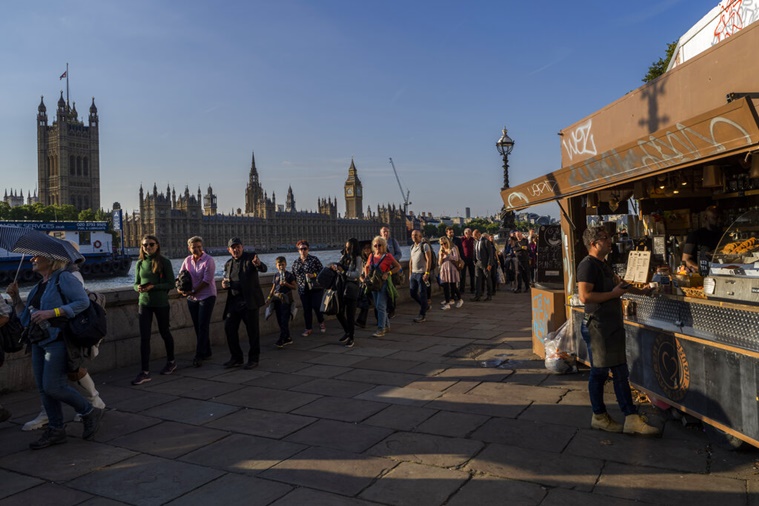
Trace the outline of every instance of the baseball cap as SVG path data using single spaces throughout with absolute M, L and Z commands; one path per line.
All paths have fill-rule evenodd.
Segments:
M 232 237 L 228 242 L 228 247 L 231 247 L 238 244 L 242 245 L 243 243 L 239 237 Z

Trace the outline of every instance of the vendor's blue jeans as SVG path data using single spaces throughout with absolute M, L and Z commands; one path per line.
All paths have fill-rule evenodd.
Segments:
M 629 371 L 626 363 L 610 367 L 594 367 L 593 362 L 590 340 L 590 334 L 584 321 L 581 327 L 581 334 L 587 346 L 588 357 L 591 364 L 588 386 L 589 395 L 593 414 L 601 414 L 606 413 L 606 406 L 603 399 L 604 389 L 604 385 L 610 373 L 612 374 L 613 385 L 618 405 L 625 416 L 637 413 L 637 409 L 634 404 L 629 383 Z
M 56 429 L 63 428 L 62 402 L 72 406 L 78 414 L 84 415 L 92 411 L 92 405 L 79 392 L 69 385 L 67 377 L 67 355 L 66 346 L 63 339 L 58 339 L 43 346 L 32 344 L 32 362 L 33 372 L 38 389 L 41 395 L 42 402 L 49 419 L 49 427 Z

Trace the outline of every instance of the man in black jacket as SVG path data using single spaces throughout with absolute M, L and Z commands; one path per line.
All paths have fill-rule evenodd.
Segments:
M 475 301 L 479 301 L 484 293 L 486 296 L 484 300 L 487 301 L 491 300 L 493 293 L 493 287 L 492 283 L 491 272 L 496 267 L 495 249 L 492 243 L 477 230 L 473 231 L 475 251 L 475 270 L 476 274 L 475 283 L 475 297 L 470 300 Z
M 231 355 L 231 359 L 223 364 L 226 369 L 243 365 L 244 354 L 239 342 L 239 326 L 241 321 L 245 323 L 250 346 L 248 360 L 245 369 L 252 369 L 258 366 L 260 351 L 259 308 L 265 304 L 264 296 L 260 286 L 258 272 L 267 272 L 267 266 L 262 263 L 255 252 L 245 252 L 241 239 L 236 237 L 229 240 L 228 249 L 232 257 L 225 264 L 222 288 L 229 290 L 224 310 L 225 326 L 225 332 Z

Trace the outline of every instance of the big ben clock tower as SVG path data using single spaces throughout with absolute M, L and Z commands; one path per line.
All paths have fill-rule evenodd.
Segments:
M 357 171 L 353 159 L 352 159 L 348 173 L 348 177 L 344 185 L 346 205 L 346 209 L 345 218 L 363 218 L 362 193 L 362 184 L 357 175 Z

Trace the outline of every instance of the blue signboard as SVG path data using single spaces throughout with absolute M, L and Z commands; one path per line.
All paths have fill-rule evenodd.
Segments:
M 107 231 L 107 222 L 103 221 L 59 221 L 53 222 L 31 221 L 0 221 L 0 225 L 16 226 L 24 228 L 30 228 L 44 232 L 61 231 L 77 231 L 81 232 L 90 231 Z

